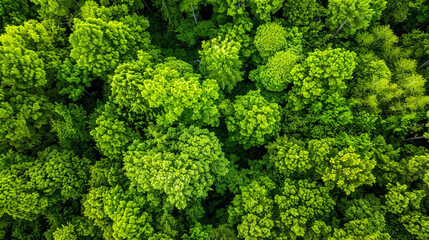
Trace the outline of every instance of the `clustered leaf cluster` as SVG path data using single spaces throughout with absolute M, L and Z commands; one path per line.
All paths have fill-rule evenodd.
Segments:
M 22 240 L 35 239 L 62 240 L 94 239 L 201 240 L 275 239 L 288 240 L 389 240 L 429 240 L 429 0 L 84 0 L 0 0 L 0 239 Z

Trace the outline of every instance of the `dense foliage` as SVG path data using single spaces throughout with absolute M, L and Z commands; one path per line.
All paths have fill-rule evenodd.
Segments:
M 96 0 L 0 0 L 0 239 L 23 240 L 33 239 L 66 240 L 88 239 L 131 240 L 281 239 L 314 240 L 388 240 L 429 239 L 429 0 Z

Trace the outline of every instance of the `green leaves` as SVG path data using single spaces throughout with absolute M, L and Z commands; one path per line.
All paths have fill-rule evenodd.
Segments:
M 280 122 L 281 118 L 280 113 L 281 110 L 279 105 L 275 103 L 270 103 L 261 96 L 259 91 L 249 91 L 246 95 L 237 97 L 233 104 L 234 111 L 231 115 L 227 117 L 226 122 L 228 130 L 231 134 L 231 138 L 235 141 L 238 141 L 246 149 L 251 147 L 263 145 L 272 137 L 276 135 L 280 130 Z
M 54 239 L 57 240 L 66 240 L 70 239 L 71 240 L 77 240 L 77 238 L 74 227 L 73 225 L 69 225 L 65 226 L 61 227 L 63 228 L 58 228 L 53 234 Z
M 339 35 L 345 36 L 354 35 L 357 31 L 361 29 L 365 30 L 372 22 L 378 20 L 380 16 L 386 5 L 386 1 L 382 0 L 373 1 L 369 0 L 357 1 L 359 0 L 330 0 L 329 3 L 328 8 L 330 12 L 330 15 L 327 20 L 327 24 L 333 33 L 334 31 L 339 32 Z M 343 25 L 347 24 L 347 26 Z
M 262 58 L 266 59 L 274 54 L 278 51 L 287 50 L 291 50 L 297 53 L 300 53 L 302 48 L 301 39 L 302 41 L 302 33 L 300 33 L 296 27 L 287 29 L 275 22 L 271 22 L 259 26 L 257 30 L 256 35 L 254 39 L 254 44 L 259 52 Z
M 146 202 L 143 195 L 140 194 L 133 189 L 125 192 L 119 185 L 109 190 L 104 199 L 105 205 L 105 210 L 107 214 L 113 221 L 112 229 L 113 231 L 112 235 L 114 239 L 128 238 L 126 239 L 143 238 L 147 238 L 152 235 L 154 230 L 150 224 L 152 218 L 150 214 L 143 210 L 144 205 Z
M 9 152 L 2 154 L 0 158 L 1 167 L 0 176 L 0 216 L 7 214 L 11 216 L 15 219 L 19 219 L 34 220 L 48 208 L 48 199 L 37 192 L 35 188 L 35 184 L 31 181 L 30 176 L 25 172 L 34 165 L 32 163 L 33 159 L 21 154 L 10 151 Z
M 201 71 L 207 78 L 212 79 L 216 79 L 221 89 L 227 92 L 231 92 L 237 83 L 243 80 L 242 75 L 244 74 L 240 70 L 242 63 L 239 57 L 239 53 L 241 46 L 241 44 L 227 38 L 223 40 L 219 37 L 218 37 L 202 43 L 202 50 L 198 52 L 201 56 Z
M 80 68 L 85 69 L 97 76 L 104 76 L 114 70 L 120 63 L 132 60 L 136 56 L 138 49 L 149 50 L 150 41 L 149 36 L 144 30 L 148 27 L 148 23 L 146 19 L 135 15 L 116 21 L 108 21 L 97 18 L 89 17 L 84 20 L 76 19 L 73 28 L 73 34 L 70 35 L 70 41 L 72 48 L 70 55 L 77 63 Z
M 319 178 L 323 173 L 327 161 L 335 154 L 334 143 L 335 143 L 334 139 L 328 138 L 318 140 L 316 139 L 305 142 L 285 135 L 278 138 L 274 141 L 265 145 L 268 150 L 269 160 L 281 174 L 287 177 L 311 177 Z
M 294 112 L 299 112 L 310 113 L 312 116 L 311 121 L 320 122 L 328 126 L 333 126 L 337 127 L 352 122 L 352 116 L 350 108 L 354 102 L 345 98 L 345 94 L 348 82 L 351 78 L 356 65 L 355 61 L 356 53 L 339 49 L 328 49 L 324 51 L 317 50 L 309 55 L 304 62 L 294 67 L 290 73 L 293 77 L 293 83 L 292 90 L 289 94 L 289 100 L 287 104 L 287 109 Z
M 343 209 L 344 216 L 342 219 L 344 223 L 343 227 L 334 229 L 334 232 L 331 239 L 390 239 L 391 235 L 388 231 L 385 216 L 384 206 L 381 203 L 380 199 L 371 194 L 369 194 L 359 199 L 347 199 L 345 198 L 341 199 L 339 208 Z
M 209 0 L 210 3 L 214 5 L 215 10 L 221 13 L 225 13 L 230 16 L 239 17 L 246 14 L 246 8 L 250 6 L 251 13 L 257 17 L 262 21 L 267 22 L 271 20 L 271 15 L 275 13 L 282 8 L 284 0 L 269 0 L 263 1 L 255 0 L 251 0 L 247 3 L 241 2 L 238 0 L 228 0 L 224 1 L 214 0 Z
M 273 215 L 273 205 L 274 201 L 272 200 L 270 192 L 275 186 L 273 182 L 266 177 L 261 183 L 253 180 L 249 185 L 241 187 L 241 194 L 236 196 L 233 201 L 233 206 L 229 207 L 228 211 L 229 215 L 229 221 L 231 224 L 240 223 L 237 227 L 239 237 L 246 239 L 255 239 L 272 238 L 274 234 L 270 231 L 274 226 L 274 221 L 271 219 Z
M 360 57 L 360 64 L 358 65 L 356 73 L 358 77 L 355 87 L 352 92 L 358 104 L 359 109 L 363 108 L 368 109 L 369 112 L 374 113 L 379 113 L 387 109 L 387 107 L 392 100 L 403 93 L 397 84 L 392 82 L 392 74 L 384 60 L 369 60 L 371 59 L 370 55 L 364 55 Z
M 250 3 L 251 8 L 253 13 L 257 16 L 262 20 L 266 22 L 270 21 L 271 19 L 271 14 L 275 14 L 276 12 L 282 8 L 284 0 L 273 0 L 263 1 L 255 0 L 251 0 Z
M 320 3 L 315 0 L 289 0 L 284 3 L 283 11 L 283 15 L 289 19 L 287 20 L 294 25 L 305 26 L 311 26 L 315 18 L 325 15 L 326 10 Z
M 3 92 L 0 108 L 2 113 L 0 133 L 0 148 L 13 148 L 21 150 L 29 149 L 41 143 L 43 133 L 47 132 L 46 126 L 49 124 L 49 118 L 52 116 L 53 106 L 44 95 L 40 96 L 20 91 L 14 91 L 12 96 Z
M 279 236 L 286 238 L 288 237 L 293 239 L 299 236 L 304 237 L 307 233 L 307 231 L 311 231 L 321 227 L 327 227 L 322 231 L 329 232 L 331 228 L 322 225 L 324 225 L 322 220 L 333 210 L 335 203 L 329 194 L 328 188 L 320 186 L 315 182 L 311 182 L 306 180 L 292 181 L 290 179 L 286 179 L 280 195 L 275 195 L 275 203 L 278 204 L 279 210 L 279 223 L 281 231 L 279 232 Z M 317 227 L 312 230 L 315 224 Z
M 293 181 L 295 180 L 285 179 L 283 187 L 279 188 L 267 177 L 261 177 L 259 181 L 254 181 L 241 188 L 241 193 L 234 198 L 233 205 L 228 208 L 229 217 L 228 221 L 232 224 L 237 224 L 238 236 L 245 239 L 257 239 L 261 238 L 276 239 L 284 239 L 311 236 L 318 238 L 326 236 L 332 229 L 322 221 L 333 209 L 335 203 L 329 194 L 328 188 L 320 186 L 315 182 L 310 182 L 306 180 Z M 273 196 L 274 191 L 279 193 Z
M 217 126 L 220 114 L 217 108 L 216 103 L 219 98 L 219 88 L 215 80 L 211 79 L 200 81 L 200 75 L 192 73 L 192 66 L 189 64 L 174 58 L 169 58 L 163 63 L 152 66 L 150 54 L 140 52 L 138 61 L 119 66 L 113 78 L 112 87 L 112 97 L 114 102 L 140 115 L 145 115 L 148 119 L 156 121 L 156 123 L 166 126 L 170 126 L 180 121 L 186 123 L 192 123 L 198 125 L 206 125 Z
M 146 141 L 135 141 L 130 147 L 124 159 L 126 174 L 133 184 L 137 186 L 139 190 L 148 194 L 148 198 L 152 203 L 156 205 L 161 202 L 168 208 L 176 207 L 179 209 L 183 209 L 192 201 L 206 197 L 208 192 L 213 184 L 217 177 L 222 176 L 228 173 L 227 165 L 228 161 L 224 156 L 219 143 L 215 135 L 207 130 L 192 126 L 188 128 L 181 126 L 177 128 L 169 128 L 165 133 L 158 128 L 149 127 L 147 135 L 153 137 Z
M 89 176 L 89 164 L 92 162 L 86 158 L 81 158 L 75 155 L 72 151 L 59 149 L 54 146 L 45 149 L 44 151 L 40 152 L 37 161 L 33 167 L 29 169 L 29 174 L 37 189 L 39 190 L 48 196 L 55 196 L 57 201 L 64 201 L 70 199 L 76 199 L 81 196 L 85 188 L 85 184 L 88 180 Z
M 336 156 L 330 160 L 331 165 L 326 168 L 325 174 L 322 178 L 327 184 L 332 186 L 334 183 L 339 188 L 345 191 L 347 195 L 355 191 L 356 188 L 364 184 L 372 185 L 375 181 L 375 177 L 371 173 L 371 171 L 374 167 L 376 163 L 375 161 L 358 155 L 353 147 L 350 147 L 339 152 L 337 156 Z
M 31 10 L 30 6 L 28 1 L 20 1 L 2 0 L 0 6 L 0 32 L 4 32 L 4 28 L 8 25 L 12 25 L 21 24 L 27 19 L 31 17 L 32 17 Z
M 83 70 L 78 67 L 75 62 L 67 58 L 60 66 L 57 75 L 58 81 L 56 86 L 60 89 L 59 93 L 68 96 L 69 99 L 76 101 L 83 97 L 86 90 L 86 88 L 90 87 L 93 79 L 90 74 L 87 70 Z M 88 92 L 85 93 L 88 94 Z
M 143 0 L 33 0 L 29 2 L 0 0 L 0 157 L 0 239 L 169 239 L 273 239 L 340 240 L 429 239 L 428 191 L 429 187 L 429 151 L 422 136 L 428 136 L 426 129 L 429 100 L 427 86 L 429 48 L 426 0 Z
M 290 72 L 300 58 L 292 52 L 288 51 L 279 51 L 273 56 L 269 58 L 267 64 L 260 66 L 255 70 L 251 71 L 249 77 L 251 80 L 256 82 L 264 88 L 269 91 L 279 92 L 284 90 L 293 82 L 293 78 Z
M 400 220 L 404 224 L 405 228 L 417 238 L 422 240 L 428 238 L 429 236 L 428 228 L 429 224 L 429 216 L 417 211 L 414 211 L 409 214 L 405 215 L 402 216 Z
M 106 156 L 114 159 L 117 158 L 121 158 L 125 152 L 127 148 L 135 138 L 138 138 L 138 134 L 129 127 L 126 122 L 120 120 L 116 112 L 115 105 L 108 103 L 104 106 L 104 110 L 101 114 L 96 121 L 97 126 L 90 133 L 93 137 L 100 151 Z
M 86 111 L 80 106 L 73 104 L 71 104 L 67 107 L 61 104 L 56 104 L 55 109 L 56 113 L 59 115 L 58 119 L 52 120 L 52 131 L 57 133 L 60 145 L 65 148 L 72 148 L 80 143 L 82 144 L 86 143 L 90 140 L 90 136 L 87 131 L 87 120 Z

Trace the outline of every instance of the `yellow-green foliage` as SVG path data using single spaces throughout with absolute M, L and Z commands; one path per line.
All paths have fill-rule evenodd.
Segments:
M 112 94 L 113 102 L 138 114 L 143 114 L 157 123 L 166 126 L 170 126 L 180 121 L 185 122 L 192 123 L 196 125 L 206 125 L 217 126 L 219 122 L 218 119 L 220 115 L 216 103 L 220 97 L 219 92 L 219 87 L 215 79 L 202 80 L 200 75 L 192 72 L 192 65 L 174 58 L 169 58 L 163 63 L 156 65 L 152 64 L 150 55 L 140 51 L 138 60 L 134 62 L 124 64 L 118 67 L 113 77 L 112 86 Z
M 132 60 L 136 55 L 138 49 L 149 50 L 150 39 L 148 33 L 144 30 L 150 25 L 145 18 L 134 15 L 117 21 L 107 21 L 100 18 L 89 17 L 83 20 L 79 19 L 74 19 L 73 32 L 70 36 L 70 42 L 73 47 L 71 51 L 70 56 L 75 59 L 79 67 L 87 70 L 98 76 L 104 76 L 108 73 L 112 72 L 117 66 L 123 62 Z
M 274 55 L 277 51 L 286 50 L 291 50 L 300 53 L 302 50 L 302 33 L 300 33 L 296 27 L 290 28 L 285 28 L 281 25 L 275 22 L 270 22 L 259 26 L 257 29 L 256 35 L 254 39 L 254 44 L 263 58 L 266 59 L 270 56 Z
M 379 19 L 381 15 L 381 12 L 385 9 L 386 1 L 384 0 L 329 0 L 328 9 L 330 13 L 327 21 L 327 25 L 333 33 L 337 31 L 339 35 L 346 36 L 353 35 L 359 30 L 364 30 L 368 28 L 371 23 Z M 340 29 L 341 25 L 343 27 Z
M 355 191 L 356 188 L 362 185 L 366 184 L 371 185 L 375 182 L 375 178 L 371 172 L 374 167 L 376 163 L 374 160 L 369 159 L 362 156 L 358 155 L 353 147 L 350 147 L 339 152 L 337 156 L 333 157 L 330 161 L 330 165 L 325 169 L 325 175 L 321 178 L 324 182 L 331 186 L 335 185 L 339 188 L 345 191 L 347 195 Z
M 212 79 L 216 79 L 220 88 L 228 92 L 231 92 L 237 83 L 243 80 L 242 78 L 243 72 L 240 71 L 242 64 L 241 60 L 239 58 L 239 54 L 241 45 L 233 40 L 229 40 L 227 36 L 223 41 L 220 37 L 202 43 L 202 50 L 198 52 L 201 56 L 201 71 L 207 78 Z
M 259 67 L 255 71 L 251 72 L 249 78 L 258 83 L 265 89 L 270 91 L 279 92 L 284 90 L 293 82 L 293 78 L 290 72 L 300 58 L 294 53 L 289 51 L 279 51 L 273 56 L 269 58 L 267 64 Z
M 429 47 L 428 0 L 101 0 L 0 0 L 0 239 L 135 240 L 212 240 L 216 239 L 245 240 L 400 240 L 429 239 L 429 151 L 427 142 L 429 121 Z
M 197 127 L 188 127 L 181 126 L 177 128 L 170 127 L 167 132 L 161 131 L 155 127 L 149 127 L 146 135 L 154 137 L 146 141 L 135 141 L 129 148 L 125 156 L 124 160 L 126 175 L 137 187 L 139 191 L 147 193 L 148 199 L 156 205 L 162 203 L 169 208 L 176 207 L 179 209 L 185 209 L 192 201 L 206 197 L 211 187 L 217 177 L 223 176 L 228 173 L 228 161 L 225 157 L 218 140 L 214 134 L 205 129 L 201 129 Z
M 227 117 L 226 122 L 228 130 L 231 134 L 231 138 L 241 144 L 246 149 L 251 147 L 263 145 L 273 137 L 280 131 L 280 119 L 281 121 L 280 113 L 281 109 L 279 105 L 275 103 L 270 103 L 261 96 L 259 91 L 251 91 L 243 96 L 238 96 L 232 105 L 234 110 L 231 115 Z

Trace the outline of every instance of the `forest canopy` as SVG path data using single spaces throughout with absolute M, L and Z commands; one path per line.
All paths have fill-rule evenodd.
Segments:
M 37 239 L 58 240 L 147 240 L 255 240 L 259 239 L 304 240 L 427 240 L 429 234 L 429 0 L 0 0 L 0 239 L 23 240 Z

